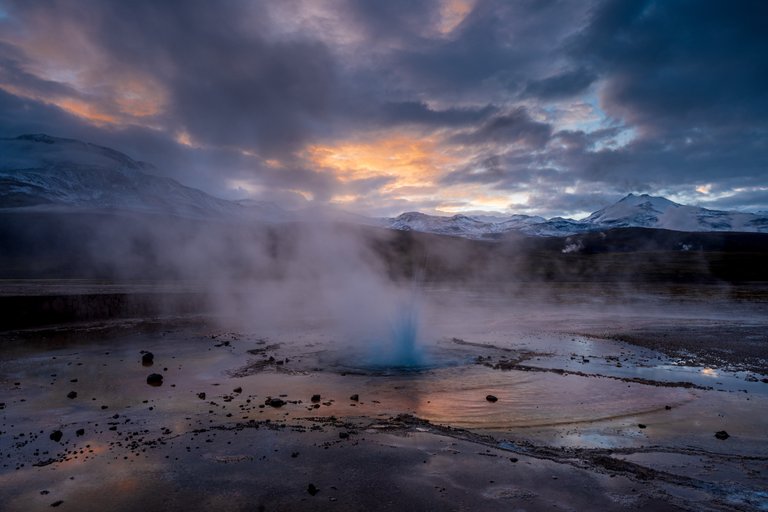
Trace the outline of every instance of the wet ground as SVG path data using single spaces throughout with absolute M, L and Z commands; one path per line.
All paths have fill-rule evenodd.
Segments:
M 714 360 L 702 356 L 718 344 L 697 345 L 697 341 L 744 326 L 755 326 L 748 343 L 760 344 L 762 304 L 728 304 L 714 310 L 684 303 L 669 307 L 588 310 L 576 308 L 525 309 L 520 302 L 474 294 L 447 296 L 433 290 L 424 299 L 416 362 L 405 366 L 382 364 L 378 350 L 341 340 L 320 318 L 302 318 L 267 327 L 235 325 L 212 317 L 127 320 L 5 332 L 0 339 L 0 507 L 3 511 L 60 510 L 608 510 L 768 510 L 768 380 L 759 350 L 746 366 L 738 356 Z M 658 334 L 644 335 L 644 328 L 674 339 L 675 350 L 657 350 Z M 630 332 L 641 341 L 615 339 L 619 332 Z M 674 334 L 684 328 L 687 338 Z

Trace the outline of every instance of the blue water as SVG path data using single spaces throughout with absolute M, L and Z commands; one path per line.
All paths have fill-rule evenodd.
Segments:
M 365 343 L 365 354 L 362 363 L 368 367 L 391 368 L 421 368 L 429 366 L 425 351 L 419 342 L 419 317 L 418 308 L 410 302 L 400 306 L 391 320 L 388 331 L 377 335 L 372 335 Z

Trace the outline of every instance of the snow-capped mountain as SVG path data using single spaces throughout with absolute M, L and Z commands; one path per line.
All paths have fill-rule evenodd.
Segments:
M 597 211 L 585 219 L 577 220 L 556 217 L 548 220 L 538 217 L 515 215 L 509 217 L 456 215 L 452 217 L 431 216 L 416 212 L 409 212 L 389 220 L 389 227 L 395 229 L 421 231 L 474 238 L 493 238 L 502 233 L 516 232 L 537 236 L 565 236 L 594 231 L 599 231 L 622 227 L 641 227 L 696 232 L 719 231 L 768 232 L 768 216 L 741 212 L 711 210 L 699 207 L 682 205 L 661 197 L 629 194 L 618 202 Z
M 711 210 L 699 207 L 682 205 L 661 197 L 654 197 L 646 194 L 640 195 L 629 194 L 618 202 L 595 212 L 584 220 L 585 222 L 606 227 L 648 227 L 681 231 L 730 231 L 753 232 L 768 232 L 768 217 L 750 213 Z
M 681 231 L 732 231 L 768 233 L 768 214 L 712 210 L 679 204 L 661 197 L 631 194 L 581 220 L 520 215 L 471 215 L 437 216 L 409 211 L 394 218 L 378 219 L 357 215 L 326 207 L 314 206 L 303 211 L 289 211 L 274 203 L 250 200 L 230 201 L 214 197 L 200 190 L 185 186 L 172 179 L 153 175 L 153 166 L 135 160 L 115 150 L 75 140 L 37 134 L 0 139 L 0 208 L 56 209 L 61 208 L 134 211 L 169 214 L 188 218 L 270 222 L 302 220 L 342 222 L 479 239 L 494 239 L 506 234 L 521 234 L 533 236 L 567 236 L 622 227 L 656 228 Z
M 253 210 L 253 206 L 242 205 L 214 197 L 199 190 L 182 185 L 175 180 L 150 174 L 153 169 L 152 165 L 137 161 L 115 150 L 75 140 L 36 134 L 0 140 L 0 208 L 33 207 L 123 210 L 171 214 L 184 217 L 199 218 L 229 217 Z

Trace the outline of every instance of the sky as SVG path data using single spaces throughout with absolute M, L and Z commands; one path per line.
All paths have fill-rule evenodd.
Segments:
M 626 0 L 295 0 L 210 2 L 206 0 L 0 0 L 0 137 L 37 133 L 80 139 L 113 148 L 156 166 L 156 172 L 227 199 L 254 198 L 292 207 L 327 205 L 379 217 L 414 210 L 445 215 L 478 211 L 576 217 L 586 215 L 630 193 L 647 193 L 711 208 L 750 211 L 768 210 L 768 1 Z

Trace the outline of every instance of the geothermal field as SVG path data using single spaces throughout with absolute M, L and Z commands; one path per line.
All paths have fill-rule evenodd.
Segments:
M 653 267 L 624 268 L 620 279 L 530 278 L 526 249 L 516 242 L 501 256 L 464 241 L 379 232 L 364 234 L 347 226 L 297 227 L 290 239 L 255 237 L 244 246 L 252 265 L 220 273 L 210 280 L 194 279 L 202 261 L 217 263 L 227 249 L 194 256 L 206 246 L 196 238 L 179 251 L 150 236 L 141 247 L 154 247 L 154 265 L 177 264 L 178 280 L 17 278 L 2 282 L 3 330 L 1 335 L 0 496 L 4 511 L 79 510 L 765 510 L 768 506 L 768 373 L 766 362 L 768 289 L 758 282 L 648 277 L 679 272 L 678 253 L 653 252 Z M 539 251 L 535 259 L 541 267 L 556 268 L 574 264 L 568 253 Z M 582 257 L 605 272 L 638 259 L 627 253 L 617 262 L 595 254 Z M 498 265 L 508 270 L 493 281 L 471 272 L 481 253 L 484 269 Z M 97 256 L 59 252 L 81 263 Z M 218 233 L 218 244 L 247 242 Z M 726 257 L 698 254 L 697 259 Z
M 0 512 L 253 512 L 296 511 L 485 512 L 768 512 L 768 0 L 0 0 Z

